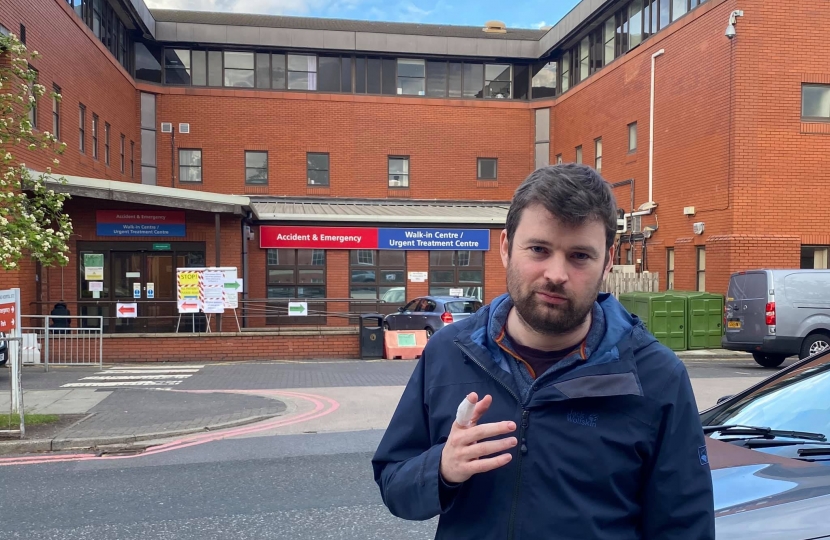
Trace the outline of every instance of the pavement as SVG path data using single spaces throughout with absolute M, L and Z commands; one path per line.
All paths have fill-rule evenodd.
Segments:
M 102 453 L 144 449 L 184 435 L 219 431 L 250 424 L 262 425 L 262 429 L 251 430 L 249 436 L 385 429 L 415 364 L 411 361 L 362 360 L 342 361 L 309 361 L 289 362 L 121 364 L 98 367 L 51 367 L 48 373 L 40 366 L 26 366 L 23 373 L 24 407 L 28 413 L 60 415 L 60 423 L 28 427 L 25 440 L 0 440 L 0 454 L 18 454 L 34 452 L 92 450 Z M 753 362 L 750 355 L 722 350 L 682 351 L 678 355 L 693 370 L 692 381 L 700 409 L 714 405 L 718 398 L 754 384 L 777 371 L 762 369 Z M 310 418 L 300 423 L 287 422 L 267 423 L 276 417 L 311 414 L 320 408 L 322 400 L 328 400 L 340 409 L 325 418 Z M 0 390 L 0 411 L 8 411 L 9 392 Z M 8 370 L 0 370 L 0 389 L 7 388 Z

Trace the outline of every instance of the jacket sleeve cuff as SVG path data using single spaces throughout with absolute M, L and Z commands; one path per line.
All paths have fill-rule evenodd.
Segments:
M 438 490 L 440 509 L 442 514 L 447 512 L 452 506 L 462 483 L 454 483 L 446 481 L 440 473 L 441 458 L 444 444 L 439 444 L 430 451 L 436 453 L 438 458 L 438 463 L 436 469 L 438 481 Z

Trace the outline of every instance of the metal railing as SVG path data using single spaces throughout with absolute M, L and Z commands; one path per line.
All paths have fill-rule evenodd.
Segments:
M 103 316 L 77 316 L 25 315 L 20 318 L 30 324 L 21 326 L 22 337 L 21 358 L 23 364 L 44 364 L 45 370 L 49 370 L 50 365 L 95 366 L 103 367 Z
M 16 436 L 22 439 L 25 435 L 25 427 L 22 385 L 22 374 L 21 337 L 3 337 L 0 341 L 0 354 L 5 355 L 6 364 L 8 368 L 9 389 L 8 400 L 8 429 L 0 429 L 0 437 Z M 12 429 L 15 414 L 20 415 L 17 423 L 18 429 Z M 5 398 L 0 393 L 0 403 L 4 404 Z

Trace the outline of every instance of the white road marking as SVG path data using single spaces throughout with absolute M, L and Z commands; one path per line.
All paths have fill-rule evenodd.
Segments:
M 102 382 L 89 382 L 85 383 L 81 382 L 64 384 L 62 387 L 76 388 L 79 387 L 107 387 L 130 386 L 158 386 L 160 385 L 169 386 L 181 384 L 182 380 L 168 381 L 154 381 L 124 381 Z
M 169 374 L 155 374 L 153 375 L 126 375 L 104 376 L 94 376 L 81 378 L 81 380 L 143 380 L 150 379 L 154 380 L 167 379 L 185 379 L 193 376 L 189 374 L 185 375 Z
M 153 376 L 154 373 L 160 373 L 158 372 L 150 372 L 139 370 L 105 370 L 107 371 L 96 372 L 95 375 L 123 374 L 135 374 L 149 376 Z M 172 369 L 162 372 L 165 373 L 196 373 L 200 370 L 196 369 Z
M 90 387 L 101 388 L 108 387 L 112 388 L 121 387 L 168 387 L 180 384 L 185 379 L 192 377 L 195 373 L 199 372 L 202 365 L 196 366 L 191 365 L 187 367 L 167 367 L 163 368 L 159 366 L 111 368 L 95 373 L 90 376 L 82 377 L 76 382 L 64 384 L 60 388 L 75 388 Z
M 167 371 L 173 369 L 200 369 L 205 367 L 205 365 L 182 364 L 184 365 L 171 365 L 165 366 L 151 365 L 143 366 L 145 365 L 127 366 L 114 366 L 107 369 L 113 370 L 123 370 L 127 369 L 132 370 L 146 370 L 150 371 L 154 370 Z

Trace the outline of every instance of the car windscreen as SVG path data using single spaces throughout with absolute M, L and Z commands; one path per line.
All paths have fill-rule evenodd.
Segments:
M 482 305 L 482 303 L 477 301 L 453 301 L 445 303 L 445 308 L 447 312 L 460 314 L 465 313 L 471 314 L 476 312 Z
M 768 427 L 772 429 L 790 430 L 820 433 L 830 436 L 830 402 L 827 398 L 830 393 L 830 354 L 825 354 L 783 376 L 773 380 L 744 397 L 718 410 L 714 410 L 703 419 L 705 425 L 719 425 L 736 424 Z

